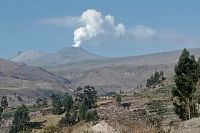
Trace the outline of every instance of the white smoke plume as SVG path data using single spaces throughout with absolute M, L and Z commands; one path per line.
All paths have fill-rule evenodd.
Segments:
M 126 30 L 124 25 L 122 24 L 115 25 L 115 21 L 113 16 L 109 15 L 104 16 L 99 12 L 95 10 L 91 9 L 84 11 L 83 14 L 81 16 L 80 21 L 85 25 L 74 30 L 74 47 L 80 47 L 80 46 L 84 41 L 88 41 L 96 37 L 103 35 L 121 36 L 123 36 L 126 34 Z
M 96 43 L 97 42 L 106 40 L 110 40 L 110 38 L 116 38 L 132 40 L 146 41 L 150 41 L 158 43 L 162 43 L 179 44 L 199 44 L 200 40 L 198 35 L 190 35 L 182 33 L 178 33 L 171 31 L 156 30 L 153 28 L 148 27 L 144 25 L 137 25 L 132 27 L 128 27 L 121 23 L 116 24 L 115 19 L 113 16 L 109 15 L 104 15 L 100 12 L 93 9 L 89 9 L 85 11 L 84 11 L 81 16 L 69 16 L 50 18 L 45 18 L 34 21 L 34 24 L 41 25 L 50 25 L 63 26 L 69 28 L 76 28 L 74 31 L 74 45 L 71 45 L 75 47 L 80 47 L 83 43 L 88 42 Z

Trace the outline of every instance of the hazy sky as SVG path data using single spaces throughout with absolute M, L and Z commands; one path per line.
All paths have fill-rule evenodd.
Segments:
M 148 53 L 181 49 L 185 47 L 189 48 L 200 47 L 200 20 L 199 16 L 200 10 L 199 6 L 200 2 L 199 0 L 131 0 L 121 1 L 123 0 L 70 0 L 45 0 L 2 0 L 0 3 L 0 57 L 8 58 L 18 52 L 31 49 L 36 50 L 43 50 L 47 52 L 54 52 L 64 47 L 73 45 L 82 47 L 93 53 L 106 56 L 121 56 L 145 54 Z

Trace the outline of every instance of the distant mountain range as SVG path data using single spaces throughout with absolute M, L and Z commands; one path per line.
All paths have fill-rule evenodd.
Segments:
M 164 76 L 169 79 L 173 79 L 174 75 L 174 67 L 177 62 L 180 55 L 182 51 L 178 50 L 179 51 L 175 51 L 156 53 L 146 55 L 114 58 L 105 58 L 100 60 L 96 60 L 85 62 L 80 62 L 63 65 L 51 66 L 46 66 L 45 69 L 52 72 L 63 76 L 67 78 L 72 82 L 71 86 L 75 88 L 79 86 L 90 85 L 94 86 L 100 90 L 105 91 L 133 90 L 142 87 L 143 89 L 146 85 L 146 81 L 155 71 L 159 71 L 161 70 L 165 72 Z M 197 59 L 200 55 L 200 47 L 195 49 L 190 49 L 191 54 L 194 54 Z
M 33 52 L 23 52 L 19 54 L 10 60 L 17 61 L 25 64 L 39 66 L 46 70 L 61 76 L 71 81 L 70 87 L 74 89 L 79 86 L 92 85 L 96 87 L 100 92 L 112 91 L 127 90 L 133 90 L 141 87 L 144 88 L 146 84 L 146 79 L 150 77 L 155 71 L 164 71 L 164 76 L 168 78 L 168 79 L 172 79 L 174 75 L 174 67 L 177 62 L 179 57 L 181 53 L 181 50 L 175 51 L 157 53 L 145 55 L 114 58 L 108 58 L 92 54 L 81 48 L 68 47 L 70 48 L 65 48 L 59 51 L 54 53 L 48 54 L 41 52 L 34 52 L 41 54 L 32 54 Z M 190 49 L 191 54 L 195 54 L 197 58 L 200 56 L 200 47 L 195 49 Z M 15 60 L 20 58 L 24 60 Z M 22 56 L 26 56 L 26 59 Z M 27 53 L 32 53 L 28 55 Z
M 42 51 L 36 50 L 29 50 L 22 52 L 20 51 L 14 56 L 10 59 L 11 61 L 18 62 L 25 62 L 29 60 L 33 60 L 41 57 L 46 55 L 46 53 Z
M 93 60 L 98 60 L 103 58 L 103 57 L 92 54 L 81 48 L 69 47 L 65 48 L 60 50 L 60 51 L 53 53 L 47 54 L 41 51 L 36 51 L 30 50 L 22 52 L 20 52 L 10 59 L 12 61 L 18 62 L 25 63 L 29 65 L 36 66 L 43 66 L 58 65 L 74 63 L 86 61 Z

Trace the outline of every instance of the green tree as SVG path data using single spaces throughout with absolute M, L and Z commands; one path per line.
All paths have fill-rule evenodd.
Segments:
M 193 97 L 193 95 L 196 91 L 196 87 L 198 80 L 198 75 L 197 71 L 198 67 L 198 63 L 195 61 L 195 57 L 188 52 L 187 49 L 184 49 L 180 57 L 179 58 L 178 64 L 176 65 L 174 70 L 175 72 L 175 81 L 176 87 L 172 89 L 172 93 L 175 98 L 174 103 L 175 111 L 183 121 L 184 120 L 190 119 L 195 115 L 195 111 L 191 111 L 194 110 Z
M 54 95 L 50 98 L 52 98 L 52 104 L 53 108 L 52 111 L 53 115 L 59 115 L 63 113 L 64 113 L 64 109 L 62 108 L 61 97 L 58 95 Z
M 118 104 L 119 106 L 121 103 L 121 96 L 119 95 L 116 96 L 116 101 Z
M 73 99 L 71 95 L 67 93 L 66 93 L 63 98 L 62 101 L 62 105 L 64 106 L 65 110 L 66 113 L 64 118 L 62 118 L 59 122 L 59 126 L 63 127 L 64 126 L 72 125 L 76 123 L 76 116 L 73 114 L 76 112 L 72 112 L 73 103 Z
M 160 74 L 161 80 L 164 80 L 165 79 L 164 74 L 164 73 L 161 69 Z
M 8 107 L 7 97 L 5 96 L 3 96 L 1 100 L 1 105 L 4 109 Z
M 0 116 L 1 118 L 3 111 L 3 109 L 0 105 Z
M 158 72 L 156 71 L 152 76 L 151 75 L 149 79 L 147 79 L 147 82 L 146 87 L 154 86 L 160 84 L 164 79 L 165 81 L 164 72 L 162 71 Z
M 81 100 L 79 108 L 79 114 L 80 120 L 85 120 L 86 118 L 87 112 L 88 110 L 93 108 L 93 110 L 96 106 L 97 98 L 97 93 L 94 87 L 90 86 L 86 86 L 82 89 L 80 90 L 84 90 L 82 91 L 84 92 L 79 95 Z
M 84 98 L 81 103 L 79 111 L 80 120 L 85 120 L 86 112 L 87 112 L 89 108 L 88 105 L 88 100 L 87 102 L 86 98 Z
M 76 88 L 78 89 L 74 92 L 75 97 L 73 101 L 72 97 L 68 94 L 65 94 L 63 98 L 62 103 L 66 111 L 65 118 L 61 119 L 61 120 L 59 123 L 60 126 L 72 125 L 80 121 L 80 120 L 84 120 L 89 121 L 96 120 L 98 117 L 98 115 L 96 111 L 95 109 L 97 100 L 97 93 L 94 87 L 90 86 L 86 86 L 82 88 L 80 87 Z M 94 110 L 95 110 L 95 111 L 91 111 Z
M 66 113 L 69 113 L 70 112 L 73 105 L 73 99 L 71 95 L 67 93 L 66 93 L 63 98 L 62 103 L 63 107 L 64 106 Z
M 90 109 L 96 107 L 97 97 L 97 93 L 94 87 L 90 86 L 86 86 L 82 89 L 84 90 L 83 95 L 83 100 L 85 98 L 87 105 L 88 103 L 88 108 Z
M 18 108 L 14 115 L 14 119 L 12 123 L 13 123 L 11 129 L 10 128 L 10 133 L 17 133 L 23 130 L 28 128 L 28 127 L 27 125 L 30 119 L 28 113 L 28 108 L 24 105 L 22 105 L 22 106 Z
M 159 72 L 155 72 L 154 75 L 154 81 L 155 83 L 159 83 L 160 81 L 160 73 Z

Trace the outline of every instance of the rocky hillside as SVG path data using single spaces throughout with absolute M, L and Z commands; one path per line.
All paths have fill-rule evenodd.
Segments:
M 28 66 L 25 64 L 17 63 L 10 61 L 2 59 L 0 59 L 0 88 L 1 94 L 4 94 L 11 91 L 16 91 L 24 93 L 28 93 L 31 91 L 35 92 L 39 90 L 46 90 L 65 91 L 69 91 L 69 87 L 70 81 L 67 79 L 49 72 L 43 69 L 44 68 Z

